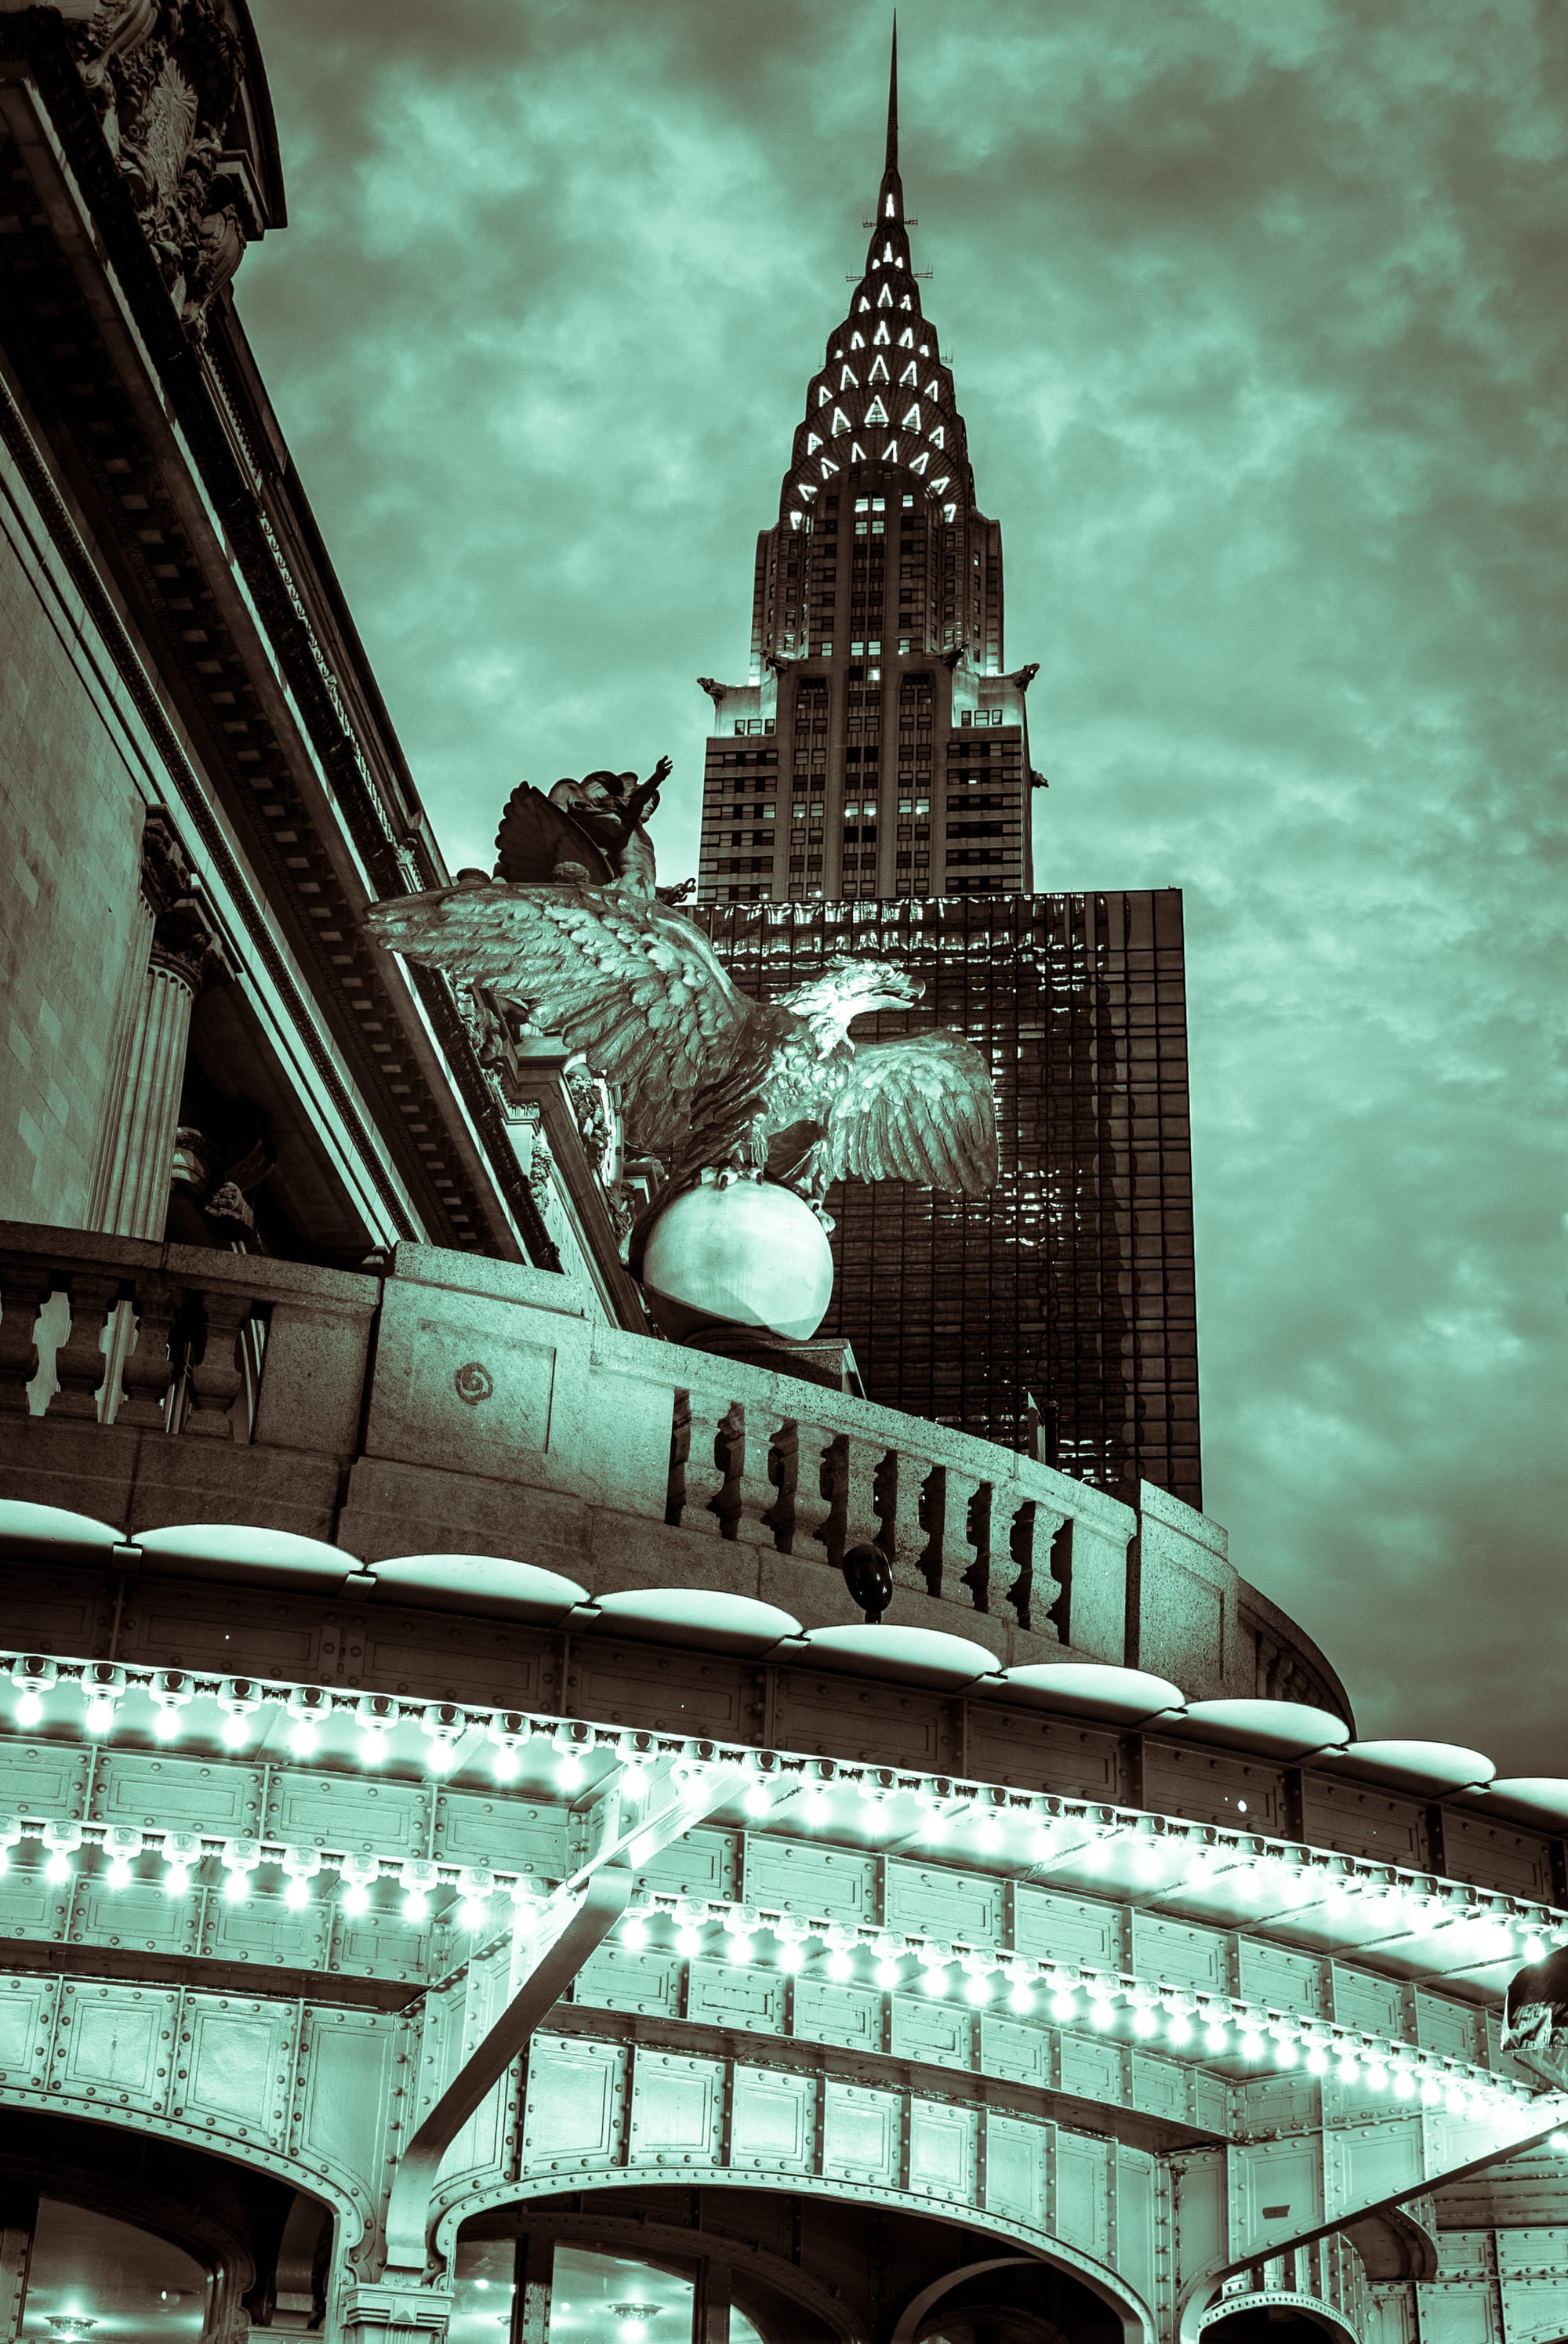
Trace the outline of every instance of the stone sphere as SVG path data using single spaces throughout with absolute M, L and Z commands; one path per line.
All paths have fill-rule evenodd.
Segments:
M 723 1188 L 707 1183 L 682 1193 L 656 1217 L 645 1244 L 641 1274 L 657 1324 L 676 1339 L 707 1321 L 759 1328 L 788 1339 L 808 1339 L 819 1328 L 832 1292 L 834 1265 L 826 1233 L 808 1205 L 791 1190 L 772 1183 L 741 1179 Z

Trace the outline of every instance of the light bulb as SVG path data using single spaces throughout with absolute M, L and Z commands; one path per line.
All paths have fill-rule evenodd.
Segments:
M 1546 1948 L 1543 1939 L 1537 1934 L 1533 1933 L 1525 1939 L 1522 1950 L 1525 1961 L 1532 1963 L 1541 1961 L 1545 1957 Z
M 690 1923 L 682 1923 L 676 1929 L 675 1945 L 678 1952 L 689 1957 L 700 1953 L 703 1942 L 702 1931 Z
M 232 1751 L 238 1751 L 244 1747 L 248 1738 L 249 1720 L 245 1713 L 238 1712 L 227 1713 L 220 1729 L 220 1738 L 225 1747 Z
M 981 1973 L 972 1973 L 966 1977 L 963 1988 L 965 1998 L 973 2007 L 983 2007 L 990 2002 L 992 1990 L 989 1977 Z
M 1106 2030 L 1113 2026 L 1115 2018 L 1114 2006 L 1108 1997 L 1102 1995 L 1091 1995 L 1089 2003 L 1089 2022 L 1098 2029 Z
M 15 1713 L 17 1723 L 25 1728 L 34 1726 L 41 1721 L 44 1713 L 43 1702 L 37 1692 L 29 1688 L 21 1692 L 17 1701 Z
M 808 1823 L 820 1824 L 827 1821 L 831 1813 L 831 1803 L 825 1793 L 819 1785 L 807 1792 L 803 1802 L 804 1817 Z
M 621 1925 L 620 1935 L 622 1944 L 632 1950 L 640 1950 L 646 1946 L 648 1940 L 648 1930 L 646 1919 L 641 1913 L 632 1913 L 625 1917 Z
M 901 1980 L 901 1965 L 895 1957 L 885 1955 L 875 1962 L 874 1977 L 877 1985 L 885 1990 L 896 1989 Z
M 934 1998 L 941 1995 L 946 1991 L 948 1977 L 946 1965 L 933 1964 L 926 1966 L 922 1979 L 923 1988 L 926 1995 Z
M 988 1852 L 994 1851 L 1001 1845 L 1003 1835 L 1001 1821 L 994 1812 L 986 1811 L 979 1818 L 976 1835 L 978 1846 Z
M 341 1908 L 345 1914 L 352 1917 L 361 1916 L 369 1910 L 370 1902 L 368 1887 L 360 1882 L 351 1882 L 343 1888 L 340 1900 Z
M 771 1810 L 772 1801 L 770 1793 L 766 1785 L 760 1782 L 754 1782 L 748 1786 L 743 1800 L 744 1810 L 748 1816 L 757 1820 L 765 1817 Z
M 315 1756 L 319 1748 L 319 1737 L 315 1721 L 308 1719 L 298 1719 L 292 1727 L 289 1735 L 289 1747 L 292 1754 L 302 1759 Z
M 72 1868 L 67 1856 L 64 1853 L 56 1851 L 48 1857 L 45 1866 L 45 1876 L 46 1881 L 53 1884 L 63 1884 L 72 1878 Z
M 1336 2079 L 1341 2086 L 1350 2086 L 1357 2081 L 1360 2071 L 1355 2058 L 1351 2054 L 1341 2054 L 1336 2068 Z
M 1387 2085 L 1388 2072 L 1386 2066 L 1376 2058 L 1368 2061 L 1365 2070 L 1365 2080 L 1368 2087 L 1375 2091 L 1381 2091 Z
M 288 1909 L 298 1911 L 305 1909 L 309 1902 L 309 1892 L 307 1881 L 298 1876 L 291 1876 L 288 1881 L 284 1893 L 284 1903 Z
M 1392 2087 L 1395 2096 L 1402 2100 L 1413 2097 L 1416 2090 L 1415 2081 L 1407 2069 L 1401 2067 L 1394 2072 Z
M 1253 2026 L 1245 2026 L 1240 2037 L 1240 2049 L 1243 2056 L 1251 2061 L 1262 2056 L 1265 2046 L 1262 2035 Z
M 1568 2130 L 1558 2130 L 1548 2136 L 1545 2146 L 1558 2154 L 1568 2155 Z
M 359 1760 L 366 1767 L 376 1768 L 382 1763 L 386 1749 L 386 1736 L 381 1731 L 365 1730 L 359 1735 L 357 1746 Z
M 1330 2064 L 1328 2054 L 1321 2045 L 1314 2044 L 1308 2052 L 1306 2062 L 1307 2071 L 1317 2077 L 1327 2074 Z
M 489 1915 L 489 1899 L 469 1894 L 460 1901 L 457 1915 L 459 1926 L 470 1934 L 485 1928 Z
M 90 1699 L 86 1711 L 84 1722 L 86 1732 L 95 1735 L 104 1733 L 111 1730 L 115 1723 L 116 1704 L 113 1699 L 101 1695 Z
M 1223 2054 L 1229 2048 L 1229 2032 L 1224 2022 L 1217 2018 L 1207 2023 L 1204 2031 L 1204 2045 L 1211 2053 Z
M 106 1876 L 106 1884 L 108 1889 L 117 1891 L 128 1885 L 132 1878 L 132 1869 L 129 1860 L 123 1856 L 116 1856 L 110 1861 Z
M 401 1908 L 403 1916 L 410 1925 L 420 1925 L 430 1918 L 430 1898 L 422 1890 L 411 1889 L 404 1896 Z
M 1184 2046 L 1191 2041 L 1192 2026 L 1187 2015 L 1179 2011 L 1169 2014 L 1167 2028 L 1168 2040 L 1174 2046 Z
M 430 1773 L 441 1777 L 452 1771 L 457 1760 L 457 1753 L 454 1742 L 445 1737 L 430 1737 L 426 1755 L 426 1763 Z
M 497 1744 L 492 1760 L 492 1772 L 497 1782 L 509 1783 L 515 1779 L 521 1768 L 520 1753 L 515 1744 L 509 1743 Z
M 754 1948 L 752 1935 L 747 1932 L 737 1930 L 729 1933 L 727 1957 L 733 1964 L 744 1964 L 749 1962 L 753 1956 Z
M 1033 1988 L 1027 1981 L 1020 1981 L 1012 1985 L 1008 1994 L 1008 2003 L 1011 2009 L 1021 2016 L 1027 2016 L 1034 2010 L 1037 1998 Z
M 1276 2064 L 1282 2068 L 1292 2068 L 1298 2064 L 1300 2056 L 1298 2043 L 1287 2034 L 1275 2037 L 1274 2055 Z
M 184 1896 L 190 1893 L 192 1884 L 191 1871 L 187 1865 L 170 1861 L 166 1866 L 163 1883 L 165 1893 L 173 1897 Z
M 1140 2005 L 1134 2007 L 1132 2021 L 1133 2032 L 1141 2038 L 1152 2037 L 1158 2030 L 1158 2021 L 1154 2012 L 1146 2006 Z
M 1077 1997 L 1069 1990 L 1063 1988 L 1051 1993 L 1048 2006 L 1050 2016 L 1059 2024 L 1068 2024 L 1075 2020 L 1078 2014 Z
M 556 1772 L 556 1780 L 561 1789 L 574 1789 L 582 1784 L 584 1771 L 582 1758 L 574 1751 L 567 1751 L 559 1757 Z
M 646 1763 L 629 1759 L 623 1768 L 622 1787 L 623 1799 L 630 1804 L 640 1805 L 647 1795 L 649 1769 Z
M 156 1709 L 153 1723 L 153 1732 L 155 1738 L 161 1742 L 171 1742 L 177 1739 L 180 1730 L 180 1718 L 177 1710 L 170 1704 L 158 1704 Z
M 854 1964 L 850 1955 L 845 1949 L 835 1947 L 829 1951 L 826 1963 L 827 1975 L 833 1980 L 842 1983 L 850 1980 L 854 1974 Z
M 781 1943 L 777 1958 L 782 1970 L 789 1974 L 796 1974 L 803 1968 L 805 1957 L 804 1945 L 797 1940 L 790 1939 Z
M 226 1901 L 240 1903 L 246 1899 L 249 1887 L 249 1876 L 248 1872 L 239 1868 L 232 1867 L 228 1869 L 222 1893 Z

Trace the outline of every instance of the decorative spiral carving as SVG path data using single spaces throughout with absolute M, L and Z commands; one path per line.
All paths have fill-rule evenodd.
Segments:
M 474 1407 L 493 1395 L 494 1380 L 489 1370 L 479 1361 L 470 1361 L 458 1368 L 453 1378 L 454 1388 L 462 1402 Z

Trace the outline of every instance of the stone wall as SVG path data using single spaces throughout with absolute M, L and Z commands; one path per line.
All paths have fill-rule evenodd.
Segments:
M 116 1035 L 130 961 L 138 940 L 138 876 L 145 801 L 129 761 L 130 752 L 94 663 L 88 621 L 40 553 L 25 492 L 7 460 L 0 460 L 0 1214 L 72 1227 L 86 1226 L 94 1165 L 113 1082 Z

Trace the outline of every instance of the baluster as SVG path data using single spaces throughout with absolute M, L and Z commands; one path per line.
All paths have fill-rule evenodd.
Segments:
M 687 1450 L 679 1469 L 681 1506 L 673 1518 L 684 1531 L 732 1538 L 740 1508 L 733 1488 L 738 1478 L 737 1441 L 744 1441 L 744 1413 L 696 1389 L 688 1391 L 686 1420 L 681 1430 Z
M 753 1403 L 743 1410 L 738 1405 L 730 1411 L 730 1419 L 741 1419 L 740 1438 L 730 1445 L 725 1460 L 731 1477 L 723 1494 L 725 1504 L 733 1510 L 733 1527 L 725 1533 L 744 1543 L 772 1549 L 780 1547 L 779 1520 L 780 1483 L 775 1478 L 780 1441 L 793 1437 L 794 1424 L 781 1421 L 775 1409 Z
M 230 1440 L 236 1435 L 232 1411 L 244 1381 L 238 1354 L 240 1331 L 253 1307 L 247 1298 L 228 1288 L 216 1288 L 203 1298 L 205 1330 L 198 1352 L 193 1352 L 189 1374 L 191 1403 L 182 1429 L 187 1436 Z
M 921 1509 L 922 1493 L 928 1468 L 923 1459 L 891 1450 L 885 1454 L 875 1471 L 873 1495 L 878 1519 L 877 1542 L 888 1558 L 896 1586 L 924 1590 L 926 1584 L 920 1559 L 927 1538 Z
M 72 1273 L 68 1282 L 71 1314 L 68 1333 L 56 1353 L 55 1370 L 59 1389 L 47 1407 L 56 1418 L 97 1421 L 99 1411 L 97 1395 L 106 1372 L 104 1347 L 105 1326 L 120 1291 L 117 1277 L 93 1270 Z
M 1008 1525 L 1008 1549 L 1014 1574 L 1004 1599 L 1013 1611 L 1020 1627 L 1027 1631 L 1031 1626 L 1031 1612 L 1036 1595 L 1035 1550 L 1037 1524 L 1037 1504 L 1025 1499 L 1013 1509 Z M 1055 1581 L 1047 1577 L 1041 1591 L 1047 1596 L 1044 1609 L 1047 1612 L 1057 1591 Z M 1012 1493 L 1003 1494 L 1004 1517 Z
M 744 1407 L 733 1401 L 717 1423 L 714 1440 L 714 1466 L 722 1478 L 719 1488 L 708 1500 L 708 1510 L 717 1520 L 722 1537 L 732 1541 L 737 1540 L 744 1506 L 742 1489 L 744 1473 L 746 1436 Z
M 966 1501 L 965 1538 L 974 1551 L 974 1559 L 961 1574 L 961 1583 L 969 1590 L 975 1610 L 984 1613 L 989 1611 L 993 1499 L 992 1484 L 980 1482 Z
M 761 1517 L 771 1531 L 774 1547 L 785 1555 L 794 1553 L 797 1522 L 797 1497 L 800 1460 L 800 1429 L 795 1420 L 786 1420 L 774 1430 L 768 1447 L 767 1475 L 774 1494 Z
M 135 1289 L 136 1331 L 134 1342 L 125 1359 L 123 1375 L 125 1393 L 115 1420 L 119 1426 L 161 1430 L 165 1426 L 167 1392 L 173 1373 L 169 1339 L 176 1306 L 175 1288 L 168 1279 L 148 1273 L 137 1278 Z
M 947 1470 L 944 1466 L 934 1465 L 922 1481 L 917 1500 L 917 1518 L 926 1541 L 916 1558 L 916 1567 L 930 1595 L 938 1598 L 942 1595 L 946 1537 Z
M 676 1388 L 673 1395 L 670 1459 L 665 1512 L 666 1525 L 679 1526 L 686 1500 L 686 1481 L 691 1443 L 692 1413 L 690 1393 L 684 1389 Z
M 16 1262 L 3 1268 L 3 1313 L 0 1317 L 0 1412 L 31 1413 L 28 1386 L 38 1372 L 40 1362 L 36 1336 L 36 1323 L 56 1287 L 51 1272 Z
M 817 1494 L 827 1502 L 827 1510 L 811 1534 L 824 1545 L 827 1559 L 835 1570 L 841 1567 L 847 1541 L 849 1482 L 849 1436 L 842 1434 L 829 1440 L 818 1452 Z M 807 1459 L 815 1448 L 815 1440 L 803 1440 L 803 1450 Z M 820 1440 L 822 1428 L 814 1426 L 810 1430 Z

